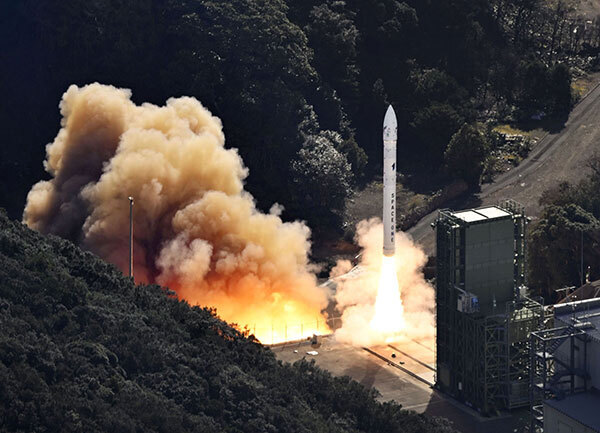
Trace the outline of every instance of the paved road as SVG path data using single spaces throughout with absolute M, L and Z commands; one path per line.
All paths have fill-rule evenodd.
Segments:
M 563 129 L 556 133 L 548 134 L 541 139 L 525 160 L 517 167 L 497 177 L 493 183 L 483 185 L 479 194 L 469 199 L 484 205 L 495 204 L 505 199 L 511 198 L 525 205 L 527 214 L 534 218 L 539 215 L 540 208 L 538 201 L 543 191 L 563 181 L 576 182 L 587 174 L 587 161 L 594 152 L 600 151 L 600 86 L 597 85 L 584 97 L 572 111 Z M 408 231 L 418 243 L 422 245 L 428 254 L 434 254 L 434 233 L 431 226 L 437 215 L 436 211 L 427 215 Z M 463 203 L 457 203 L 457 208 L 468 204 L 466 199 Z

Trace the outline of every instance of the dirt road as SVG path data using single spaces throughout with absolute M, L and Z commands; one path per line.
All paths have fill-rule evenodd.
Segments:
M 587 161 L 594 152 L 600 151 L 600 86 L 596 85 L 578 104 L 571 113 L 563 129 L 557 133 L 549 134 L 543 138 L 520 165 L 497 177 L 494 182 L 482 186 L 480 193 L 462 203 L 458 203 L 455 207 L 496 204 L 506 199 L 513 199 L 524 205 L 528 215 L 535 219 L 539 216 L 540 208 L 538 201 L 542 193 L 547 189 L 563 181 L 575 183 L 586 176 L 589 171 Z M 437 211 L 426 216 L 408 231 L 429 255 L 434 254 L 435 239 L 431 224 L 437 216 Z

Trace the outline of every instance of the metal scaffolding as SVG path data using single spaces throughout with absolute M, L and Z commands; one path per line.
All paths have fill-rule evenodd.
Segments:
M 552 398 L 563 398 L 565 395 L 587 390 L 588 375 L 586 371 L 578 366 L 587 364 L 587 345 L 588 337 L 584 329 L 569 325 L 538 331 L 532 333 L 530 339 L 530 403 L 531 417 L 530 432 L 543 432 L 543 401 Z M 583 360 L 576 364 L 575 359 L 576 348 Z M 560 349 L 560 356 L 556 355 Z
M 477 254 L 477 242 L 473 248 L 467 244 L 471 223 L 459 217 L 460 213 L 454 213 L 446 210 L 440 211 L 436 224 L 437 232 L 437 294 L 437 361 L 436 387 L 486 414 L 494 414 L 503 409 L 529 406 L 529 334 L 541 328 L 543 320 L 543 305 L 522 295 L 522 289 L 525 283 L 525 230 L 527 221 L 521 206 L 514 202 L 508 202 L 496 208 L 508 214 L 491 221 L 489 228 L 494 231 L 493 223 L 498 221 L 513 222 L 508 237 L 514 236 L 513 248 L 508 251 L 509 259 L 514 258 L 512 293 L 500 303 L 496 303 L 496 294 L 488 305 L 481 305 L 481 310 L 468 311 L 459 309 L 461 294 L 471 295 L 468 268 L 469 254 Z M 479 229 L 488 222 L 484 219 L 472 223 L 479 225 Z

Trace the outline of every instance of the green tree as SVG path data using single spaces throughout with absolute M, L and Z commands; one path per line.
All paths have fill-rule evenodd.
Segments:
M 461 128 L 452 138 L 444 155 L 445 163 L 445 168 L 448 174 L 456 178 L 461 178 L 466 181 L 469 185 L 474 186 L 478 185 L 484 167 L 484 163 L 487 155 L 488 144 L 484 135 L 477 130 L 476 126 L 465 124 Z
M 410 78 L 411 84 L 414 88 L 415 106 L 424 106 L 434 102 L 443 103 L 447 103 L 459 109 L 463 106 L 468 106 L 468 94 L 466 90 L 459 85 L 453 77 L 446 73 L 437 69 L 433 68 L 431 69 L 417 70 L 413 71 Z
M 552 205 L 545 208 L 540 219 L 531 232 L 528 246 L 529 268 L 529 282 L 532 288 L 536 289 L 550 301 L 555 301 L 554 290 L 567 285 L 579 285 L 581 277 L 580 269 L 581 245 L 582 235 L 584 240 L 584 263 L 595 264 L 600 261 L 600 252 L 598 245 L 600 222 L 591 214 L 575 204 L 569 204 L 562 206 Z M 592 269 L 594 276 L 598 274 L 598 269 Z
M 563 115 L 568 114 L 572 107 L 571 76 L 569 69 L 565 64 L 561 63 L 555 65 L 550 69 L 548 78 L 549 106 L 550 113 L 557 115 Z
M 422 109 L 415 114 L 415 118 L 412 124 L 416 134 L 423 146 L 423 149 L 426 153 L 426 161 L 431 165 L 433 169 L 437 169 L 443 163 L 444 155 L 450 140 L 460 127 L 464 120 L 460 114 L 449 104 L 432 103 L 432 104 Z
M 314 7 L 310 12 L 305 30 L 309 43 L 315 54 L 313 63 L 314 67 L 318 70 L 322 80 L 330 85 L 337 93 L 343 101 L 346 109 L 352 109 L 356 106 L 358 94 L 358 77 L 359 71 L 357 63 L 357 48 L 359 33 L 354 21 L 355 15 L 346 5 L 344 1 L 334 1 L 329 4 L 325 3 Z
M 287 14 L 288 8 L 283 0 L 260 2 L 252 0 L 236 0 L 225 2 L 210 2 L 202 0 L 194 0 L 189 2 L 172 1 L 173 8 L 166 13 L 166 32 L 172 40 L 172 45 L 166 54 L 168 73 L 164 78 L 174 92 L 196 96 L 222 119 L 228 145 L 237 148 L 249 169 L 248 188 L 256 198 L 260 207 L 267 208 L 275 201 L 288 206 L 289 191 L 296 185 L 285 181 L 291 178 L 289 162 L 303 145 L 303 133 L 315 133 L 319 127 L 318 119 L 308 98 L 316 93 L 318 75 L 312 65 L 312 52 L 308 45 L 308 39 L 300 27 L 289 21 Z
M 355 143 L 370 156 L 373 173 L 381 162 L 380 127 L 387 104 L 392 103 L 397 111 L 401 139 L 412 144 L 404 148 L 407 174 L 423 174 L 422 165 L 439 168 L 447 143 L 462 124 L 475 121 L 474 107 L 488 114 L 500 102 L 503 116 L 511 116 L 516 105 L 522 118 L 540 111 L 562 115 L 570 108 L 569 77 L 567 66 L 583 45 L 596 52 L 598 43 L 571 31 L 573 17 L 567 9 L 539 0 L 272 0 L 234 0 L 223 2 L 204 0 L 135 0 L 120 3 L 109 0 L 56 2 L 49 0 L 0 1 L 0 51 L 6 61 L 0 62 L 0 90 L 4 102 L 0 107 L 0 123 L 5 144 L 0 147 L 0 203 L 9 206 L 9 214 L 20 217 L 28 187 L 45 176 L 42 165 L 44 146 L 55 136 L 60 119 L 56 104 L 68 85 L 100 82 L 133 89 L 136 101 L 162 104 L 171 96 L 187 95 L 196 97 L 223 121 L 228 146 L 238 148 L 251 172 L 246 184 L 263 209 L 278 201 L 290 208 L 289 197 L 296 196 L 289 163 L 301 148 L 305 137 L 327 129 L 340 133 L 347 145 L 340 147 L 358 176 L 362 159 Z M 532 58 L 558 63 L 550 68 Z M 422 156 L 423 165 L 413 163 Z M 301 213 L 285 217 L 304 217 Z
M 320 135 L 328 139 L 332 143 L 336 150 L 342 153 L 350 164 L 353 174 L 358 177 L 363 174 L 367 162 L 367 158 L 366 154 L 356 141 L 353 135 L 345 139 L 337 132 L 329 130 L 321 131 Z
M 296 158 L 292 163 L 292 167 L 294 175 L 294 180 L 299 186 L 298 191 L 302 191 L 303 195 L 299 199 L 299 203 L 309 207 L 310 214 L 314 217 L 322 217 L 331 211 L 339 212 L 344 209 L 346 198 L 350 195 L 353 178 L 351 167 L 343 153 L 336 149 L 336 136 L 331 134 L 323 133 L 317 136 L 312 135 L 307 136 L 303 146 Z
M 518 72 L 520 76 L 519 81 L 521 87 L 518 98 L 518 105 L 521 112 L 519 117 L 528 118 L 533 114 L 546 110 L 547 104 L 548 87 L 547 70 L 546 66 L 540 61 L 535 61 L 523 62 L 520 66 Z

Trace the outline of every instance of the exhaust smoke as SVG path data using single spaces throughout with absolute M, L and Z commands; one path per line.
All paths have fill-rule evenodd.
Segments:
M 37 183 L 29 193 L 23 219 L 28 226 L 43 233 L 53 233 L 76 242 L 117 266 L 126 274 L 128 267 L 129 195 L 135 199 L 135 216 L 134 256 L 136 281 L 167 285 L 192 305 L 214 306 L 223 319 L 246 327 L 265 343 L 311 335 L 317 330 L 307 325 L 295 334 L 288 324 L 300 323 L 315 324 L 328 302 L 327 291 L 318 287 L 308 259 L 310 231 L 303 223 L 284 223 L 280 217 L 281 208 L 275 205 L 267 215 L 258 211 L 251 195 L 243 190 L 243 183 L 248 173 L 236 149 L 226 149 L 221 122 L 192 97 L 170 98 L 163 107 L 147 104 L 137 106 L 131 100 L 131 91 L 95 83 L 84 87 L 71 86 L 64 94 L 60 106 L 62 117 L 61 128 L 53 143 L 48 145 L 45 167 L 53 179 Z
M 335 296 L 337 307 L 342 313 L 342 327 L 336 330 L 335 335 L 338 341 L 359 346 L 371 346 L 409 338 L 432 343 L 435 335 L 434 320 L 434 289 L 424 278 L 422 270 L 427 260 L 425 253 L 404 233 L 395 233 L 395 254 L 391 256 L 382 255 L 383 239 L 383 225 L 379 219 L 360 221 L 357 227 L 356 239 L 362 250 L 359 267 L 363 270 L 353 278 L 339 279 Z M 352 263 L 342 259 L 332 271 L 333 277 L 342 275 L 352 269 Z M 399 290 L 401 294 L 401 302 L 396 298 Z

